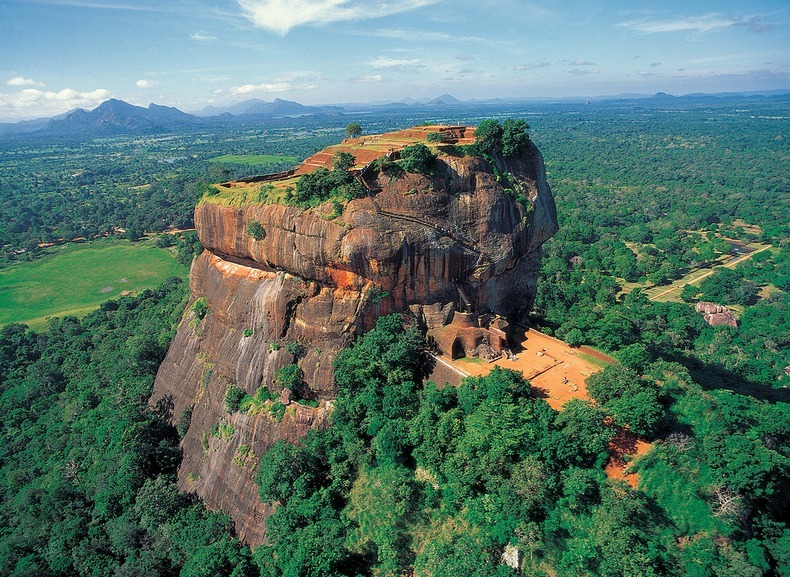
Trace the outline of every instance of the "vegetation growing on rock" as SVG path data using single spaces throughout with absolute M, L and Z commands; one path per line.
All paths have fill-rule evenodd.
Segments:
M 331 171 L 321 167 L 307 174 L 302 175 L 297 182 L 295 192 L 290 198 L 286 197 L 297 205 L 304 207 L 315 206 L 330 199 L 340 200 L 345 202 L 364 195 L 364 189 L 354 178 L 350 171 L 354 163 L 353 156 L 345 151 L 333 156 L 333 167 Z
M 491 157 L 500 155 L 506 158 L 514 158 L 524 153 L 529 143 L 528 124 L 523 120 L 508 118 L 502 124 L 496 119 L 483 120 L 479 123 L 475 133 L 476 137 L 475 146 L 480 152 Z
M 250 236 L 256 240 L 261 240 L 265 238 L 266 232 L 264 228 L 259 221 L 251 221 L 247 227 L 247 231 Z
M 400 153 L 400 166 L 408 172 L 421 173 L 426 174 L 430 172 L 436 160 L 437 156 L 428 147 L 421 143 L 408 146 L 402 149 Z

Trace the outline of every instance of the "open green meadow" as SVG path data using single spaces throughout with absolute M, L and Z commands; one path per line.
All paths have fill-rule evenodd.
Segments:
M 123 240 L 106 239 L 84 244 L 70 243 L 58 248 L 54 254 L 33 262 L 15 264 L 0 271 L 0 325 L 19 322 L 38 330 L 45 328 L 47 317 L 72 315 L 82 316 L 97 308 L 103 302 L 128 294 L 135 295 L 146 289 L 152 289 L 171 276 L 188 277 L 188 268 L 176 262 L 175 252 L 155 247 L 149 240 L 135 243 Z
M 285 163 L 287 162 L 296 163 L 297 158 L 293 156 L 277 155 L 238 155 L 227 154 L 209 159 L 210 162 L 218 162 L 251 165 L 263 165 L 277 163 Z

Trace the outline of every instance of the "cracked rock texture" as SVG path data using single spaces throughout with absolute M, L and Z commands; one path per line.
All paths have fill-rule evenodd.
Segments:
M 265 541 L 265 519 L 272 511 L 260 501 L 254 480 L 258 460 L 277 440 L 296 442 L 312 428 L 325 426 L 335 392 L 331 362 L 337 352 L 374 324 L 379 315 L 404 311 L 426 329 L 443 324 L 459 304 L 459 286 L 477 310 L 494 312 L 514 321 L 525 321 L 534 300 L 542 244 L 558 229 L 555 208 L 539 150 L 532 146 L 520 159 L 496 159 L 496 169 L 483 158 L 440 155 L 435 176 L 405 173 L 396 179 L 380 174 L 365 179 L 373 193 L 348 203 L 340 216 L 330 218 L 330 205 L 307 210 L 281 205 L 250 205 L 239 208 L 203 201 L 195 210 L 196 229 L 206 250 L 193 264 L 191 278 L 192 302 L 204 298 L 209 310 L 201 321 L 189 308 L 158 374 L 151 402 L 169 400 L 175 425 L 186 408 L 194 406 L 191 423 L 182 442 L 184 457 L 179 472 L 180 488 L 198 493 L 209 507 L 231 514 L 239 537 L 253 546 Z M 298 395 L 320 401 L 317 409 L 291 402 L 279 423 L 266 411 L 228 414 L 223 403 L 228 386 L 239 386 L 252 396 L 261 386 L 280 394 L 273 378 L 277 369 L 296 361 L 304 373 L 306 386 Z M 284 346 L 294 340 L 304 345 L 305 355 L 297 360 Z M 247 231 L 252 220 L 262 224 L 264 237 L 256 240 Z M 529 200 L 528 207 L 513 200 L 516 192 Z M 495 172 L 509 176 L 498 180 Z

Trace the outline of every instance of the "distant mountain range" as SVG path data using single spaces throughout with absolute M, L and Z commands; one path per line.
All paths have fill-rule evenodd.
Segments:
M 150 104 L 146 108 L 115 99 L 109 99 L 90 111 L 79 109 L 51 118 L 45 118 L 5 124 L 0 123 L 0 136 L 35 132 L 48 135 L 91 135 L 131 133 L 150 134 L 165 132 L 187 126 L 194 126 L 241 121 L 250 121 L 310 115 L 335 115 L 344 113 L 344 108 L 339 106 L 306 106 L 299 103 L 279 99 L 269 102 L 257 99 L 248 100 L 225 108 L 207 107 L 195 114 L 186 113 L 176 108 Z
M 342 114 L 344 110 L 341 106 L 306 106 L 299 103 L 276 98 L 273 102 L 268 102 L 258 99 L 251 99 L 229 106 L 221 108 L 212 106 L 208 106 L 195 113 L 198 117 L 213 117 L 228 114 L 235 116 L 250 116 L 283 117 L 323 114 Z
M 175 108 L 151 104 L 146 108 L 133 105 L 121 100 L 113 99 L 106 101 L 91 111 L 80 109 L 75 110 L 59 119 L 53 119 L 47 124 L 46 131 L 70 134 L 96 131 L 113 132 L 139 132 L 143 133 L 158 132 L 168 127 L 195 123 L 196 117 L 192 115 L 185 113 Z
M 398 102 L 351 103 L 334 105 L 310 106 L 277 98 L 271 103 L 258 99 L 251 99 L 224 107 L 208 106 L 191 115 L 176 108 L 151 104 L 146 108 L 115 99 L 107 100 L 92 110 L 77 109 L 51 118 L 43 118 L 12 123 L 0 123 L 0 136 L 32 133 L 57 136 L 82 135 L 87 136 L 131 133 L 148 134 L 166 132 L 185 127 L 238 122 L 263 121 L 270 119 L 306 116 L 351 114 L 363 112 L 380 113 L 407 111 L 414 112 L 465 107 L 494 107 L 498 106 L 602 103 L 644 105 L 650 103 L 665 105 L 701 104 L 749 99 L 779 99 L 790 100 L 790 90 L 755 93 L 694 94 L 675 96 L 660 92 L 653 95 L 628 94 L 592 98 L 536 99 L 501 99 L 461 101 L 447 93 L 433 99 L 416 100 L 408 98 Z

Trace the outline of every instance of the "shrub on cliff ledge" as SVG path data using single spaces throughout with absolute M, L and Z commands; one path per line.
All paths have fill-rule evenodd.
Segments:
M 347 201 L 364 195 L 364 190 L 349 171 L 354 166 L 354 157 L 348 153 L 342 152 L 335 155 L 332 160 L 334 166 L 331 171 L 321 167 L 308 174 L 303 175 L 297 183 L 295 193 L 292 197 L 296 204 L 303 207 L 315 206 L 332 198 Z
M 266 233 L 264 228 L 260 222 L 255 221 L 251 221 L 248 225 L 247 229 L 248 235 L 252 237 L 256 240 L 261 240 L 266 237 Z
M 529 136 L 528 132 L 529 126 L 524 120 L 507 119 L 503 124 L 502 145 L 502 153 L 505 158 L 519 156 L 525 152 L 529 144 Z
M 276 386 L 280 389 L 290 389 L 291 391 L 300 392 L 304 385 L 304 374 L 297 364 L 290 364 L 279 369 L 275 372 L 274 379 Z
M 209 311 L 209 308 L 207 303 L 205 297 L 199 297 L 194 303 L 192 307 L 195 317 L 199 322 L 204 318 Z
M 427 174 L 433 166 L 437 157 L 428 147 L 421 143 L 417 143 L 403 148 L 400 154 L 401 157 L 400 164 L 407 172 Z
M 501 125 L 498 120 L 492 119 L 488 119 L 480 122 L 476 129 L 475 136 L 475 146 L 483 153 L 490 156 L 493 156 L 501 151 L 503 130 Z
M 403 171 L 402 167 L 387 156 L 387 155 L 383 155 L 377 159 L 375 167 L 382 173 L 392 178 L 397 178 Z
M 246 395 L 246 392 L 238 386 L 232 385 L 227 389 L 225 400 L 225 406 L 228 413 L 234 413 L 239 411 L 240 406 Z
M 488 119 L 480 122 L 476 130 L 476 138 L 475 145 L 482 154 L 494 157 L 499 154 L 506 158 L 512 158 L 523 154 L 529 144 L 528 124 L 524 120 L 506 119 L 502 125 L 496 119 Z

